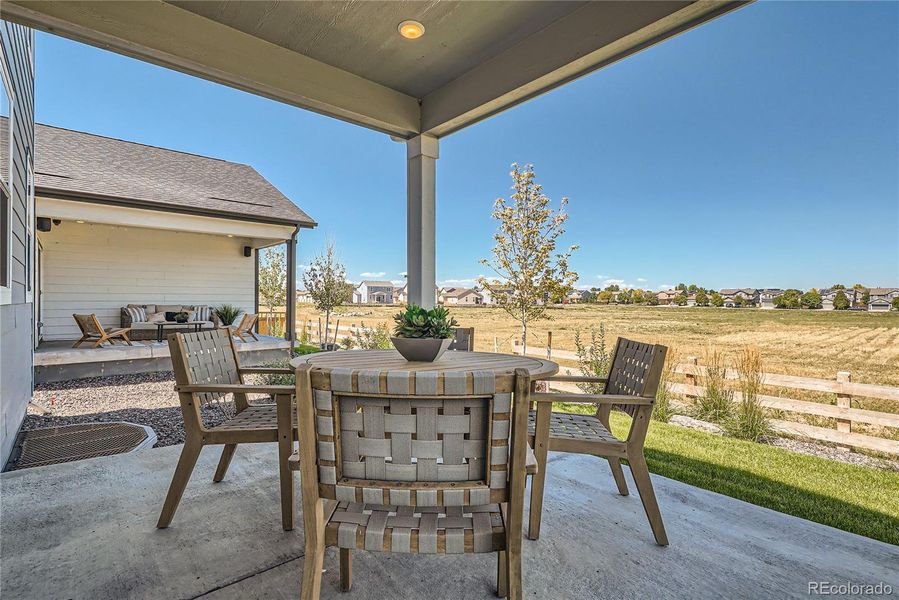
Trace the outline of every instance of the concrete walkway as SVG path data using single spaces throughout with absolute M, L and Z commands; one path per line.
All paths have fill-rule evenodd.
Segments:
M 181 446 L 2 474 L 0 478 L 1 515 L 0 588 L 3 597 L 24 600 L 66 598 L 99 600 L 193 598 L 226 599 L 297 598 L 302 564 L 302 529 L 284 533 L 280 527 L 275 446 L 258 444 L 239 447 L 226 482 L 212 485 L 211 478 L 218 455 L 215 448 L 205 449 L 171 528 L 156 531 L 155 522 Z M 526 598 L 808 598 L 808 581 L 887 583 L 899 595 L 899 548 L 734 500 L 661 477 L 653 477 L 672 546 L 656 547 L 637 496 L 619 497 L 604 460 L 571 455 L 551 455 L 542 538 L 536 542 L 524 541 Z M 355 553 L 355 587 L 347 595 L 337 591 L 337 555 L 333 549 L 326 559 L 322 598 L 453 598 L 495 598 L 495 556 L 433 557 Z

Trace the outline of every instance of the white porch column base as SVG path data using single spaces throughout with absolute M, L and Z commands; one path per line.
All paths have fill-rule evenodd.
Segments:
M 436 179 L 436 160 L 439 156 L 438 138 L 427 135 L 421 135 L 407 141 L 407 279 L 408 301 L 426 308 L 433 308 L 436 302 L 436 254 L 435 231 Z

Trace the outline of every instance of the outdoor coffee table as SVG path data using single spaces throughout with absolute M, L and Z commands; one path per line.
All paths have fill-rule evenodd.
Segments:
M 168 326 L 187 327 L 189 332 L 191 331 L 190 327 L 193 327 L 193 332 L 199 332 L 206 323 L 205 321 L 189 321 L 181 323 L 172 321 L 157 322 L 157 342 L 161 342 L 164 340 L 163 335 L 164 327 Z

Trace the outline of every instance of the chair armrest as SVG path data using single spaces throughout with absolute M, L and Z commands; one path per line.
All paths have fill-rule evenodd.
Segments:
M 291 375 L 296 374 L 294 370 L 288 367 L 250 367 L 246 368 L 239 368 L 240 373 L 255 374 L 284 374 Z
M 175 385 L 175 391 L 187 393 L 254 393 L 274 395 L 294 395 L 296 391 L 295 385 L 263 385 L 229 384 L 194 384 L 192 385 Z
M 538 402 L 557 402 L 561 401 L 575 403 L 604 404 L 641 405 L 653 405 L 654 399 L 645 397 L 625 395 L 587 394 L 555 393 L 531 393 L 527 399 Z
M 603 377 L 568 375 L 553 375 L 555 376 L 543 377 L 536 380 L 541 381 L 575 382 L 587 383 L 606 383 L 609 378 Z

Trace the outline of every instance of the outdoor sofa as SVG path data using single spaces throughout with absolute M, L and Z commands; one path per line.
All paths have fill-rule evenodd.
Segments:
M 156 339 L 158 330 L 157 324 L 161 321 L 168 323 L 175 323 L 175 320 L 166 320 L 166 313 L 188 312 L 190 321 L 199 321 L 201 328 L 206 329 L 219 328 L 219 322 L 213 307 L 204 305 L 158 304 L 129 304 L 121 309 L 121 327 L 130 329 L 130 339 L 135 340 L 145 340 Z M 181 327 L 170 325 L 165 328 L 165 333 L 194 331 L 195 323 Z

